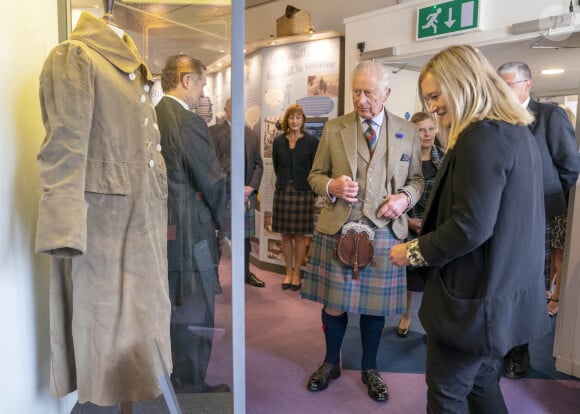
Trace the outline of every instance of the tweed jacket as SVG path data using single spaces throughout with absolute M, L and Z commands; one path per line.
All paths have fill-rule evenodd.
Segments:
M 567 211 L 567 196 L 570 189 L 576 182 L 580 171 L 580 157 L 573 127 L 564 111 L 556 105 L 547 103 L 541 103 L 530 99 L 528 107 L 535 117 L 534 122 L 528 126 L 536 139 L 542 160 L 543 184 L 545 201 L 546 217 L 550 218 Z
M 83 12 L 70 39 L 56 46 L 47 57 L 40 75 L 40 102 L 46 134 L 38 155 L 41 194 L 36 237 L 36 251 L 52 255 L 50 295 L 51 372 L 51 394 L 61 397 L 77 389 L 79 403 L 89 401 L 101 405 L 112 405 L 124 401 L 148 400 L 161 395 L 152 344 L 157 340 L 165 364 L 171 369 L 169 332 L 170 304 L 168 293 L 166 248 L 167 198 L 166 170 L 160 147 L 160 137 L 149 92 L 153 79 L 129 36 L 120 37 L 102 20 Z
M 543 276 L 545 224 L 540 156 L 533 137 L 525 126 L 517 126 L 497 121 L 485 120 L 471 124 L 460 136 L 455 146 L 447 152 L 433 188 L 425 213 L 418 247 L 429 267 L 425 268 L 428 275 L 419 315 L 421 321 L 428 335 L 454 349 L 473 354 L 503 356 L 514 346 L 526 343 L 547 333 L 549 329 Z
M 346 174 L 355 180 L 357 175 L 357 160 L 359 155 L 369 160 L 368 148 L 357 147 L 358 141 L 359 117 L 355 111 L 327 122 L 323 132 L 308 180 L 314 192 L 326 199 L 317 222 L 317 230 L 326 234 L 336 234 L 348 219 L 352 206 L 343 200 L 337 199 L 333 202 L 328 199 L 326 190 L 329 180 Z M 373 157 L 379 158 L 387 153 L 386 177 L 385 181 L 367 179 L 367 193 L 376 195 L 368 210 L 376 212 L 385 201 L 381 197 L 404 190 L 412 197 L 413 205 L 420 198 L 423 188 L 419 133 L 415 126 L 385 110 L 383 128 L 387 125 L 386 142 L 378 141 Z M 397 238 L 404 240 L 408 235 L 407 215 L 403 214 L 392 222 L 392 229 Z M 373 221 L 383 227 L 390 222 L 386 219 L 373 217 Z M 367 176 L 372 178 L 373 173 L 369 171 Z
M 259 189 L 263 173 L 263 163 L 260 151 L 260 145 L 258 139 L 248 126 L 244 127 L 245 145 L 245 168 L 244 185 L 254 187 L 256 193 Z M 231 128 L 229 122 L 224 122 L 210 127 L 210 132 L 213 139 L 217 154 L 221 165 L 228 178 L 228 189 L 230 188 L 231 178 Z

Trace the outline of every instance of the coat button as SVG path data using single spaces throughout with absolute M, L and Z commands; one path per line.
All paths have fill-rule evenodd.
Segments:
M 134 73 L 129 73 L 129 75 L 128 76 L 131 81 L 134 81 L 136 78 L 136 74 Z
M 147 126 L 149 122 L 149 118 L 145 118 L 143 124 L 145 126 Z
M 157 123 L 153 123 L 153 127 L 155 130 L 159 130 L 158 124 Z
M 144 85 L 144 90 L 145 92 L 149 92 L 150 90 L 150 86 L 147 84 Z
M 156 165 L 155 164 L 154 160 L 150 160 L 149 163 L 149 167 L 152 168 Z
M 148 100 L 147 99 L 146 95 L 141 95 L 140 99 L 142 103 L 144 103 Z
M 162 148 L 161 144 L 157 144 L 156 146 L 156 150 L 159 152 L 163 151 L 162 150 Z

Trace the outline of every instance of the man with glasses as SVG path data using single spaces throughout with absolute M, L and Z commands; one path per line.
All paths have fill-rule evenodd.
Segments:
M 502 64 L 497 70 L 498 75 L 505 81 L 519 101 L 533 113 L 535 120 L 529 127 L 536 139 L 542 160 L 542 166 L 546 223 L 546 244 L 545 269 L 546 290 L 550 291 L 550 250 L 551 222 L 554 216 L 567 212 L 567 201 L 569 189 L 576 183 L 580 169 L 580 158 L 573 128 L 565 112 L 556 105 L 541 103 L 530 98 L 530 91 L 532 87 L 532 72 L 526 63 L 519 61 L 513 61 Z M 506 356 L 506 363 L 504 371 L 505 376 L 512 379 L 524 378 L 527 374 L 530 364 L 530 355 L 527 343 L 510 350 Z
M 389 249 L 409 236 L 406 212 L 422 195 L 423 185 L 419 133 L 415 126 L 387 111 L 384 105 L 390 93 L 388 71 L 378 62 L 363 61 L 354 68 L 352 82 L 352 99 L 354 111 L 326 123 L 308 180 L 314 192 L 325 199 L 310 247 L 302 291 L 303 298 L 322 303 L 322 318 L 326 347 L 325 360 L 308 380 L 307 387 L 310 391 L 323 391 L 330 381 L 340 376 L 340 352 L 348 321 L 348 313 L 359 314 L 362 345 L 361 380 L 367 387 L 368 394 L 373 400 L 384 401 L 388 399 L 387 387 L 377 370 L 376 358 L 386 315 L 401 314 L 405 309 L 406 281 L 405 268 L 391 265 L 388 259 Z M 358 228 L 373 234 L 375 263 L 367 264 L 357 272 L 337 259 L 334 255 L 337 237 L 348 228 Z

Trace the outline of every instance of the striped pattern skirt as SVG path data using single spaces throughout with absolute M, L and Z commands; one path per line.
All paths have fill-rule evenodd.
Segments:
M 375 231 L 375 250 L 376 266 L 372 267 L 368 265 L 359 271 L 359 280 L 352 280 L 352 269 L 345 266 L 334 257 L 334 251 L 338 235 L 328 235 L 316 232 L 311 243 L 301 292 L 302 298 L 318 302 L 333 309 L 359 314 L 382 316 L 404 313 L 406 303 L 406 268 L 394 266 L 390 263 L 388 256 L 391 247 L 400 243 L 391 230 L 389 225 Z
M 245 205 L 244 224 L 244 238 L 249 238 L 255 236 L 255 197 L 251 196 L 248 201 Z M 231 222 L 232 214 L 231 201 L 231 197 L 228 193 L 226 200 L 226 207 L 224 213 L 223 227 L 222 233 L 231 240 Z
M 286 189 L 282 190 L 275 189 L 273 202 L 272 225 L 273 232 L 289 234 L 311 234 L 314 230 L 314 211 L 315 193 L 310 190 L 297 190 L 292 183 L 288 183 Z

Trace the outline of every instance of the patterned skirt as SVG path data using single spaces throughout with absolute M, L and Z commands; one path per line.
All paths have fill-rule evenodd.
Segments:
M 253 237 L 255 234 L 255 197 L 251 196 L 245 206 L 244 222 L 244 237 L 247 238 Z M 223 229 L 221 233 L 227 237 L 231 240 L 231 222 L 232 214 L 231 201 L 231 197 L 228 193 L 226 201 L 226 207 L 224 212 Z
M 275 190 L 273 202 L 272 227 L 273 232 L 292 234 L 311 234 L 314 230 L 314 210 L 315 194 L 310 190 L 297 190 L 290 182 L 285 190 Z
M 567 222 L 567 214 L 565 213 L 560 215 L 555 216 L 552 221 L 551 246 L 552 248 L 559 249 L 563 250 L 565 246 L 566 230 Z
M 359 280 L 352 280 L 352 269 L 341 264 L 334 256 L 334 250 L 338 236 L 315 233 L 311 242 L 302 288 L 302 298 L 318 302 L 331 308 L 353 313 L 380 316 L 384 316 L 403 313 L 406 305 L 406 276 L 405 267 L 394 266 L 389 262 L 388 254 L 391 247 L 400 243 L 388 226 L 375 230 L 375 250 L 376 266 L 372 267 L 368 265 L 359 271 Z

